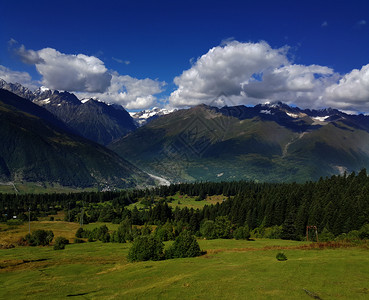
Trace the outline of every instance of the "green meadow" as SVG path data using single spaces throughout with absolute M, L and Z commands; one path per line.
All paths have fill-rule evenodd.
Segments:
M 119 244 L 97 242 L 67 245 L 65 250 L 55 251 L 52 246 L 44 247 L 20 247 L 0 250 L 0 299 L 64 299 L 69 296 L 75 299 L 314 299 L 369 299 L 369 252 L 367 247 L 351 247 L 319 250 L 310 248 L 306 242 L 259 239 L 253 241 L 217 240 L 199 240 L 200 246 L 208 254 L 194 258 L 176 259 L 161 261 L 152 261 L 133 263 L 127 261 L 127 254 L 131 243 Z M 278 252 L 285 252 L 288 261 L 277 261 L 275 257 Z
M 221 202 L 227 198 L 222 195 L 218 195 L 208 196 L 203 200 L 197 200 L 197 196 L 179 195 L 181 194 L 177 193 L 175 195 L 167 197 L 166 201 L 170 207 L 174 208 L 178 207 L 182 209 L 182 208 L 186 207 L 190 209 L 200 209 L 207 205 L 214 205 Z M 136 203 L 133 203 L 126 207 L 129 209 L 133 209 L 135 206 L 138 209 L 145 209 L 148 207 L 144 203 L 144 199 L 140 197 Z M 157 202 L 164 198 L 162 197 L 155 196 L 153 201 Z

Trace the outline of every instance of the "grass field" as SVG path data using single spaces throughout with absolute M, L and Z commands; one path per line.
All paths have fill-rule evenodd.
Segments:
M 207 251 L 206 255 L 197 258 L 177 259 L 155 262 L 129 263 L 126 258 L 130 244 L 104 244 L 100 242 L 67 245 L 66 250 L 54 251 L 52 247 L 20 247 L 0 250 L 0 299 L 59 299 L 70 297 L 77 299 L 314 299 L 303 290 L 308 290 L 323 299 L 369 299 L 369 249 L 356 247 L 318 250 L 306 250 L 307 243 L 281 240 L 264 240 L 255 241 L 227 240 L 199 240 L 201 248 Z M 72 236 L 79 225 L 62 222 L 42 222 L 38 224 L 45 229 L 52 229 L 56 235 Z M 283 251 L 288 257 L 288 261 L 278 262 L 275 257 L 279 251 Z M 101 224 L 88 224 L 89 229 Z M 0 231 L 1 235 L 13 230 Z M 18 231 L 25 231 L 21 225 Z
M 199 201 L 194 200 L 198 197 L 193 197 L 186 195 L 181 195 L 178 193 L 174 195 L 167 198 L 169 206 L 174 208 L 178 206 L 180 208 L 188 207 L 189 209 L 193 208 L 194 209 L 200 209 L 204 207 L 205 205 L 209 205 L 213 204 L 214 206 L 216 203 L 220 203 L 227 198 L 222 195 L 207 196 L 206 199 Z M 147 207 L 141 202 L 144 199 L 139 199 L 139 201 L 128 206 L 127 207 L 128 209 L 132 209 L 136 206 L 139 209 L 143 209 Z M 163 198 L 157 197 L 153 200 L 158 201 Z

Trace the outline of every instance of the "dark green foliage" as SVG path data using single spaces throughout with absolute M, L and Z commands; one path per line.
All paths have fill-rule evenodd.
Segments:
M 362 227 L 359 231 L 359 235 L 360 239 L 369 239 L 369 223 L 368 223 L 363 226 Z
M 84 231 L 82 227 L 78 228 L 78 229 L 75 235 L 77 238 L 81 238 L 84 237 Z
M 291 213 L 287 218 L 283 224 L 282 227 L 281 237 L 282 239 L 291 240 L 299 240 L 299 238 L 296 231 L 296 227 L 294 223 L 295 221 L 294 216 L 295 215 Z
M 214 223 L 215 228 L 215 232 L 216 238 L 218 238 L 227 239 L 232 237 L 232 226 L 231 222 L 228 218 L 227 216 L 220 216 L 215 219 L 215 225 Z
M 35 230 L 37 231 L 33 231 L 31 234 L 27 234 L 25 237 L 25 239 L 30 246 L 45 246 L 50 244 L 54 237 L 54 235 L 52 231 L 48 230 Z
M 69 240 L 64 237 L 58 237 L 55 239 L 54 250 L 61 250 L 65 249 L 65 245 L 68 245 L 69 244 Z
M 318 237 L 319 241 L 333 241 L 335 238 L 334 234 L 333 234 L 326 228 L 324 228 L 320 235 Z M 315 237 L 313 233 L 312 235 L 312 239 L 315 239 Z
M 113 232 L 112 239 L 111 237 L 112 242 L 121 243 L 125 243 L 127 239 L 128 240 L 130 241 L 133 240 L 132 231 L 132 225 L 130 220 L 129 219 L 125 219 L 125 220 L 121 222 L 120 227 L 119 225 L 118 230 Z
M 248 226 L 246 225 L 247 226 L 237 228 L 233 233 L 234 238 L 238 240 L 241 239 L 246 239 L 246 240 L 250 238 L 250 232 Z
M 156 236 L 162 241 L 168 241 L 173 239 L 174 237 L 174 230 L 172 225 L 168 222 L 162 226 L 158 226 L 155 231 L 155 236 Z
M 276 259 L 279 261 L 286 261 L 287 259 L 287 257 L 284 253 L 280 252 L 278 254 L 277 252 Z
M 128 256 L 128 260 L 132 262 L 135 261 L 159 260 L 163 259 L 164 254 L 163 253 L 164 245 L 159 239 L 154 236 L 150 235 L 151 236 L 140 236 L 135 239 L 129 251 Z
M 200 231 L 203 237 L 204 237 L 207 239 L 214 239 L 217 237 L 215 229 L 215 225 L 214 221 L 210 220 L 206 220 L 202 225 L 200 229 Z
M 165 257 L 168 258 L 176 258 L 195 257 L 201 255 L 201 252 L 200 247 L 196 239 L 192 234 L 190 231 L 185 230 L 178 236 L 173 244 L 165 253 Z
M 108 206 L 115 220 L 126 220 L 130 223 L 128 230 L 124 230 L 124 240 L 131 240 L 142 233 L 141 227 L 133 226 L 146 224 L 144 231 L 149 234 L 151 225 L 157 225 L 157 234 L 163 240 L 171 238 L 161 230 L 165 224 L 171 224 L 174 237 L 179 235 L 185 229 L 189 230 L 208 239 L 228 236 L 233 237 L 234 229 L 247 225 L 254 237 L 281 238 L 283 229 L 284 238 L 295 239 L 304 239 L 307 225 L 317 225 L 319 235 L 323 234 L 324 228 L 336 237 L 354 239 L 359 239 L 359 231 L 369 220 L 369 178 L 361 171 L 359 176 L 354 174 L 321 179 L 317 182 L 308 182 L 304 184 L 277 184 L 246 182 L 202 182 L 191 184 L 184 183 L 158 187 L 153 189 L 130 190 L 111 192 L 60 194 L 30 194 L 26 195 L 0 194 L 0 220 L 6 221 L 11 219 L 14 215 L 27 219 L 29 206 L 31 210 L 32 221 L 41 215 L 46 216 L 47 212 L 64 210 L 68 219 L 75 222 L 79 221 L 78 217 L 83 207 L 85 208 L 84 216 L 91 222 L 96 222 L 105 206 Z M 195 198 L 202 190 L 209 196 L 225 194 L 225 198 L 221 203 L 214 205 L 206 205 L 201 209 L 190 209 L 186 207 L 173 209 L 165 204 L 163 197 L 171 198 L 175 194 L 188 195 Z M 158 203 L 156 199 L 151 208 L 144 210 L 138 210 L 136 206 L 132 211 L 124 207 L 129 204 L 145 197 L 149 199 L 161 198 Z M 79 234 L 88 240 L 92 231 L 85 230 Z M 110 240 L 115 241 L 123 240 L 114 233 Z M 95 240 L 96 229 L 89 240 Z M 225 223 L 220 226 L 222 230 L 217 229 L 216 224 Z M 221 232 L 224 228 L 228 228 L 225 234 Z M 361 237 L 366 236 L 363 230 Z M 229 222 L 223 218 L 228 217 Z

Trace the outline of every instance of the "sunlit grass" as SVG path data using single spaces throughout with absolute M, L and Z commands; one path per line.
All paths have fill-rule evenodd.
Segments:
M 197 258 L 177 259 L 155 262 L 151 261 L 135 263 L 129 263 L 126 258 L 131 243 L 119 244 L 98 242 L 67 245 L 65 250 L 55 251 L 50 247 L 17 247 L 13 249 L 0 250 L 0 298 L 5 299 L 59 299 L 79 295 L 89 299 L 246 299 L 310 299 L 304 289 L 311 291 L 323 299 L 367 299 L 369 294 L 369 254 L 366 248 L 347 248 L 316 250 L 299 250 L 306 242 L 260 239 L 253 241 L 229 240 L 199 240 L 201 248 L 207 251 L 206 255 Z M 283 262 L 277 261 L 275 257 L 281 247 L 289 260 Z

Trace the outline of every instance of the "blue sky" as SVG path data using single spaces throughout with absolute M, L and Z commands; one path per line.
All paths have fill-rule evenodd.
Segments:
M 31 87 L 47 83 L 52 88 L 72 87 L 79 96 L 98 96 L 107 101 L 118 102 L 131 109 L 140 109 L 164 103 L 173 106 L 195 105 L 201 102 L 212 103 L 218 94 L 224 92 L 234 104 L 253 104 L 270 100 L 278 100 L 299 105 L 316 107 L 331 106 L 354 111 L 369 112 L 369 100 L 366 93 L 368 86 L 364 85 L 368 72 L 363 67 L 369 64 L 369 1 L 321 1 L 128 1 L 1 1 L 2 16 L 0 22 L 0 64 L 2 68 L 0 78 L 26 80 Z M 49 60 L 78 54 L 96 58 L 102 73 L 107 72 L 112 81 L 108 95 L 103 93 L 107 91 L 108 83 L 94 90 L 88 83 L 82 87 L 64 82 L 58 86 L 58 76 L 65 75 L 60 71 L 54 69 L 61 65 L 49 65 Z M 260 46 L 258 54 L 277 52 L 283 57 L 252 67 L 248 63 L 241 64 L 249 75 L 239 75 L 232 57 L 246 61 L 251 46 Z M 223 71 L 212 68 L 218 64 L 231 71 L 221 80 L 216 76 Z M 309 76 L 324 78 L 325 82 L 306 81 Z M 38 52 L 46 48 L 54 49 L 58 54 Z M 358 78 L 364 82 L 362 87 L 352 86 Z M 250 82 L 258 73 L 263 79 L 259 82 Z M 357 87 L 361 91 L 360 96 L 350 95 Z M 297 80 L 305 80 L 305 86 L 296 87 Z M 99 77 L 95 74 L 91 82 L 95 84 Z M 120 97 L 112 95 L 117 92 L 126 94 Z M 31 80 L 24 77 L 24 71 L 30 75 Z M 207 77 L 209 70 L 217 73 Z M 40 60 L 30 60 L 35 54 Z M 215 47 L 216 54 L 208 52 Z M 86 78 L 92 74 L 87 70 Z M 356 68 L 360 73 L 352 73 Z M 321 96 L 320 100 L 311 100 Z M 259 56 L 251 58 L 259 60 Z

